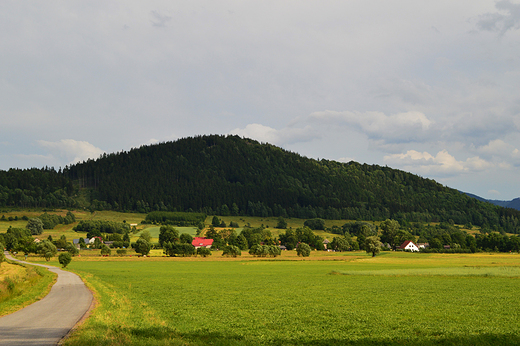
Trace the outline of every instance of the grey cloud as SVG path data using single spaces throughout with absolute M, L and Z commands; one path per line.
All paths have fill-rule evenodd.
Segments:
M 154 10 L 150 12 L 152 17 L 151 21 L 153 26 L 163 28 L 161 27 L 166 27 L 167 23 L 172 20 L 172 17 L 167 15 L 162 14 L 158 11 Z
M 477 28 L 481 30 L 492 31 L 497 31 L 503 34 L 510 30 L 512 30 L 520 28 L 520 4 L 515 4 L 508 0 L 497 1 L 496 6 L 498 13 L 489 13 L 481 15 L 477 23 Z

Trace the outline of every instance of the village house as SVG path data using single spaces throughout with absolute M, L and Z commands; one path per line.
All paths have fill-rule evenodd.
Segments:
M 213 243 L 213 239 L 208 239 L 201 237 L 195 237 L 192 242 L 192 245 L 197 249 L 201 247 L 204 247 L 210 249 Z
M 401 250 L 405 251 L 418 252 L 419 250 L 419 248 L 411 241 L 406 241 L 398 248 Z
M 328 248 L 328 244 L 331 242 L 327 239 L 326 238 L 323 242 L 324 248 L 326 251 Z

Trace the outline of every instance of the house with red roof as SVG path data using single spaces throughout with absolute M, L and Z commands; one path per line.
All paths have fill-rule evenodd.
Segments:
M 411 241 L 406 241 L 398 248 L 401 250 L 405 251 L 418 252 L 419 250 L 419 249 L 416 244 L 415 244 Z
M 213 243 L 213 239 L 209 239 L 202 237 L 195 237 L 192 242 L 192 244 L 196 249 L 202 247 L 209 248 L 207 249 L 211 248 L 211 247 Z

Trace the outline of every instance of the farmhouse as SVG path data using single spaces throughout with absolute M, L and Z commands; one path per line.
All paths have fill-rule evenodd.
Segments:
M 324 249 L 327 249 L 328 245 L 330 242 L 328 239 L 326 239 L 323 241 Z
M 407 251 L 406 250 L 414 252 L 419 251 L 419 248 L 411 241 L 406 241 L 398 248 L 401 250 Z
M 204 247 L 210 249 L 213 243 L 213 239 L 208 239 L 201 237 L 195 237 L 192 242 L 192 245 L 197 249 L 201 247 Z

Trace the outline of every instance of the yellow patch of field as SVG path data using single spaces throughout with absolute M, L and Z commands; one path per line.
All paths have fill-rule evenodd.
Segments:
M 26 272 L 26 268 L 23 267 L 18 265 L 6 263 L 2 263 L 0 266 L 0 281 L 3 281 L 5 277 L 13 277 L 15 276 L 20 277 L 24 276 Z

